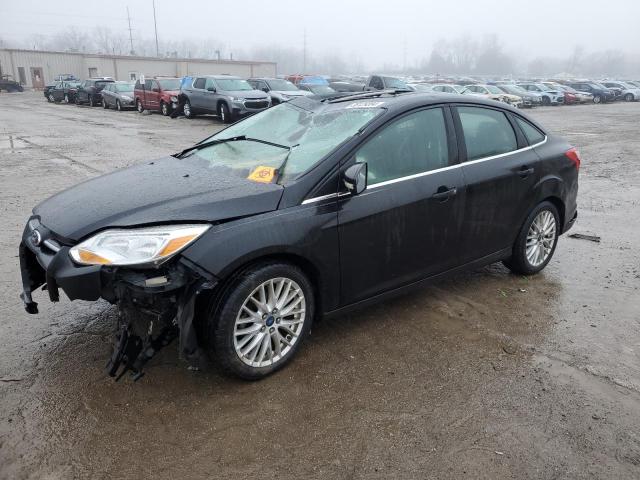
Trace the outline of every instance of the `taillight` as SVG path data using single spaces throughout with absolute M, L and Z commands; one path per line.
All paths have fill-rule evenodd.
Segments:
M 574 164 L 577 170 L 579 170 L 581 163 L 580 155 L 578 150 L 574 147 L 565 152 L 565 156 L 571 160 Z

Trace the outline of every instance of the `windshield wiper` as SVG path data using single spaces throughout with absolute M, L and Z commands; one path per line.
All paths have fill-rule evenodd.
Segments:
M 177 158 L 183 158 L 187 153 L 214 145 L 237 141 L 248 141 L 260 143 L 269 145 L 289 150 L 291 149 L 291 147 L 259 139 L 248 137 L 244 135 L 239 135 L 239 136 L 217 139 L 197 144 L 191 147 L 185 149 L 179 153 L 173 156 Z

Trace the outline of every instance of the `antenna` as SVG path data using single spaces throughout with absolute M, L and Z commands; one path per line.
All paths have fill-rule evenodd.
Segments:
M 130 55 L 135 55 L 135 53 L 133 47 L 132 33 L 131 22 L 130 17 L 129 8 L 127 5 L 128 28 L 129 29 L 130 43 Z
M 154 25 L 155 31 L 156 54 L 157 57 L 159 57 L 158 35 L 156 17 L 155 0 L 152 0 L 153 8 Z

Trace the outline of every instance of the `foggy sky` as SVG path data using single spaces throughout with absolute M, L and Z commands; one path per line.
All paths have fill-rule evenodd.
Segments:
M 447 1 L 404 0 L 383 2 L 355 0 L 292 1 L 288 0 L 156 0 L 159 35 L 161 39 L 214 38 L 224 42 L 227 51 L 243 51 L 259 45 L 278 44 L 302 48 L 303 33 L 306 28 L 308 56 L 323 55 L 335 52 L 358 59 L 371 68 L 390 63 L 402 64 L 406 45 L 407 66 L 414 65 L 428 55 L 436 41 L 466 34 L 477 36 L 496 33 L 503 42 L 507 53 L 516 55 L 554 57 L 569 55 L 576 45 L 583 45 L 587 51 L 615 49 L 628 53 L 640 52 L 640 0 L 622 0 L 615 3 L 589 0 L 536 0 L 532 1 L 462 0 Z M 117 0 L 83 2 L 76 0 L 0 0 L 0 37 L 9 42 L 27 40 L 35 34 L 50 36 L 70 25 L 90 30 L 97 24 L 128 35 L 126 7 L 130 9 L 134 39 L 153 36 L 152 0 Z M 611 14 L 602 13 L 610 8 Z

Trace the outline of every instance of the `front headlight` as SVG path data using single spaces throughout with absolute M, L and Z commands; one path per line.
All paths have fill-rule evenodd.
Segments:
M 176 103 L 178 102 L 178 97 L 176 96 L 171 96 L 170 98 L 171 102 Z
M 116 266 L 150 264 L 160 264 L 183 249 L 199 237 L 210 228 L 210 225 L 194 224 L 196 225 L 171 225 L 131 229 L 111 229 L 99 233 L 70 249 L 70 254 L 74 262 L 85 265 L 111 265 Z
M 128 101 L 132 101 L 133 99 L 132 97 L 124 95 L 122 95 L 122 99 Z
M 243 102 L 244 100 L 244 98 L 240 97 L 231 97 L 231 100 L 235 102 Z

